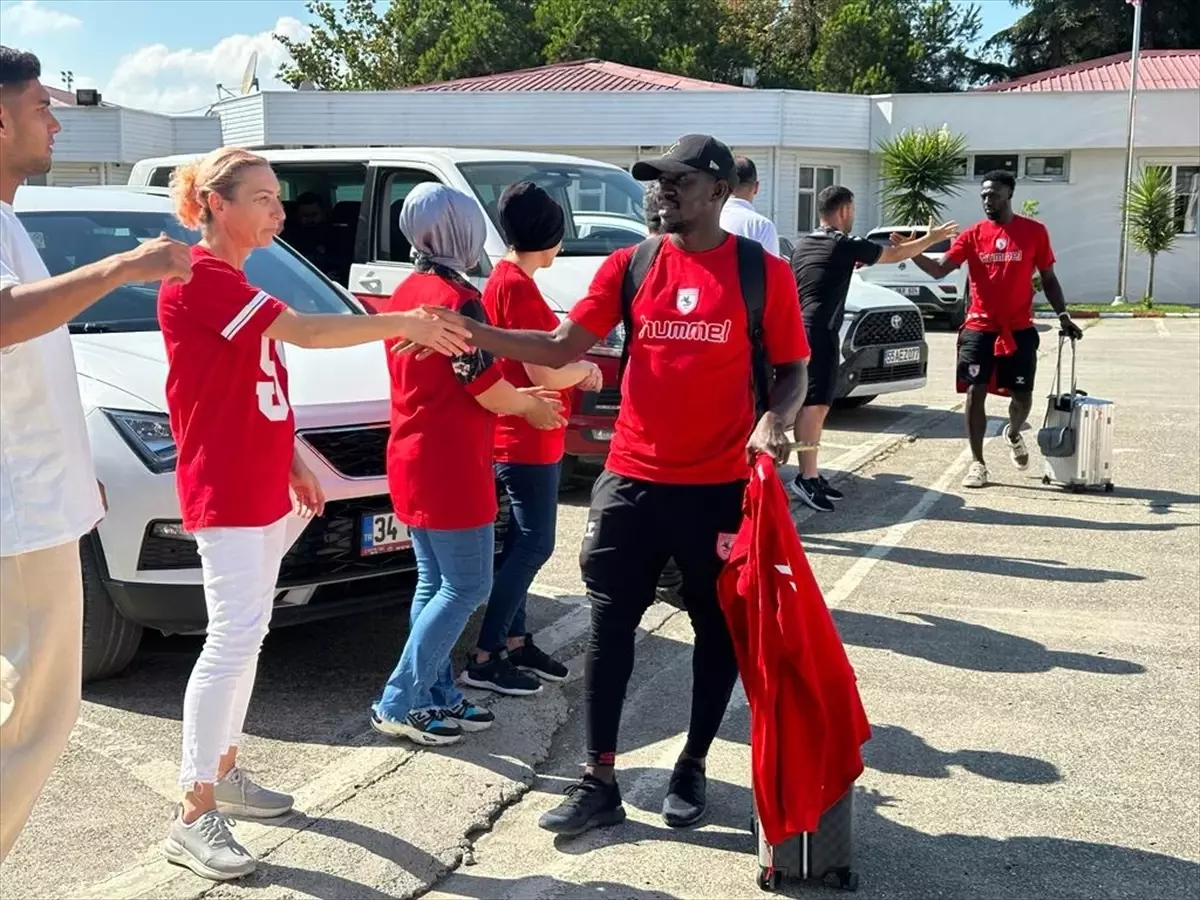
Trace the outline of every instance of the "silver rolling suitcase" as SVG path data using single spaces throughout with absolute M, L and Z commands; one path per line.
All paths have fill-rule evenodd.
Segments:
M 1091 397 L 1077 387 L 1075 357 L 1075 341 L 1071 340 L 1071 375 L 1069 392 L 1062 392 L 1063 345 L 1068 339 L 1060 333 L 1054 385 L 1048 400 L 1044 422 L 1038 433 L 1038 445 L 1045 462 L 1044 484 L 1056 482 L 1074 491 L 1082 491 L 1092 487 L 1101 487 L 1108 492 L 1113 492 L 1113 462 L 1114 406 L 1112 401 Z
M 784 881 L 815 881 L 829 887 L 850 891 L 858 890 L 859 875 L 852 871 L 854 837 L 853 826 L 853 803 L 854 789 L 852 785 L 838 802 L 822 815 L 816 831 L 803 833 L 776 845 L 767 842 L 758 823 L 757 810 L 752 821 L 752 828 L 756 839 L 759 870 L 758 885 L 763 891 L 776 891 Z

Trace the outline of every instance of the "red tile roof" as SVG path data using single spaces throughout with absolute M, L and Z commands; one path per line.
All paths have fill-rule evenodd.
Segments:
M 1131 53 L 1124 53 L 1088 61 L 1033 74 L 1011 81 L 992 84 L 976 89 L 980 91 L 1004 92 L 1083 91 L 1128 91 L 1130 82 Z M 1139 55 L 1138 90 L 1189 89 L 1200 89 L 1200 50 L 1145 50 Z
M 596 91 L 738 91 L 747 89 L 737 86 L 688 78 L 596 59 L 587 59 L 552 64 L 540 67 L 411 87 L 404 90 L 419 92 L 489 92 Z

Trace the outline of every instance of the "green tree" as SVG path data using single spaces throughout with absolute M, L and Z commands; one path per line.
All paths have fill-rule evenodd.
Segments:
M 1130 184 L 1122 210 L 1128 218 L 1130 238 L 1135 248 L 1149 256 L 1148 280 L 1143 302 L 1148 309 L 1153 305 L 1155 268 L 1156 258 L 1160 253 L 1169 252 L 1173 249 L 1176 239 L 1175 195 L 1171 180 L 1170 168 L 1158 166 L 1145 166 Z
M 958 6 L 947 0 L 846 0 L 823 22 L 811 64 L 814 87 L 820 90 L 854 93 L 911 92 L 935 92 L 959 90 L 975 82 L 979 65 L 969 51 L 980 35 L 980 14 L 977 6 Z
M 1007 77 L 1016 77 L 1105 56 L 1130 52 L 1133 35 L 1133 10 L 1125 0 L 1012 0 L 1013 4 L 1028 9 L 1013 25 L 990 38 L 985 46 L 1007 69 Z M 1141 45 L 1143 49 L 1184 49 L 1200 47 L 1200 4 L 1193 0 L 1144 0 Z
M 277 35 L 293 59 L 282 67 L 278 77 L 294 86 L 306 80 L 325 90 L 384 90 L 535 65 L 538 60 L 538 43 L 533 28 L 532 6 L 529 0 L 394 0 L 380 13 L 372 0 L 348 0 L 338 6 L 328 0 L 309 0 L 307 6 L 314 19 L 309 37 L 304 42 Z
M 952 133 L 944 127 L 938 130 L 925 129 L 905 130 L 896 136 L 878 141 L 879 162 L 885 220 L 898 226 L 925 224 L 930 218 L 938 219 L 948 206 L 939 198 L 960 194 L 961 161 L 964 156 L 967 140 L 965 135 Z

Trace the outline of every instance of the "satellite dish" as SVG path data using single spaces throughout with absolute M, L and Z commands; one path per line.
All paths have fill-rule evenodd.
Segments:
M 246 95 L 253 89 L 257 89 L 259 85 L 256 72 L 258 59 L 258 51 L 253 51 L 246 67 L 241 83 L 241 94 Z

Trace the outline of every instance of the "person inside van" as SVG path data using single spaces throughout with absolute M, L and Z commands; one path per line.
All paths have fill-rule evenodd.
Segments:
M 208 623 L 206 640 L 187 684 L 183 708 L 181 784 L 185 792 L 163 847 L 168 859 L 209 879 L 226 880 L 250 873 L 256 861 L 232 836 L 227 815 L 268 818 L 290 811 L 293 797 L 257 785 L 238 767 L 238 749 L 255 678 L 260 647 L 269 627 L 281 562 L 288 545 L 288 516 L 294 513 L 306 518 L 323 513 L 324 497 L 320 483 L 295 453 L 295 430 L 282 342 L 310 348 L 346 347 L 398 336 L 450 356 L 467 350 L 462 329 L 450 328 L 420 310 L 386 315 L 301 315 L 247 281 L 243 266 L 252 252 L 273 242 L 285 218 L 276 177 L 265 159 L 240 148 L 224 147 L 174 171 L 170 186 L 176 215 L 185 228 L 201 230 L 201 241 L 191 249 L 192 277 L 187 283 L 165 282 L 160 286 L 157 309 L 167 356 L 166 397 L 171 430 L 177 446 L 176 481 L 184 529 L 194 537 L 201 561 Z
M 538 648 L 526 628 L 527 593 L 538 572 L 554 552 L 556 531 L 558 486 L 565 443 L 565 428 L 546 430 L 536 428 L 520 416 L 502 415 L 495 421 L 495 477 L 510 499 L 512 511 L 474 657 L 460 678 L 463 684 L 507 695 L 528 695 L 541 691 L 541 680 L 560 682 L 568 675 L 567 667 Z M 498 201 L 498 220 L 510 250 L 496 265 L 483 292 L 483 305 L 489 321 L 500 328 L 554 330 L 559 321 L 534 282 L 534 272 L 551 265 L 561 248 L 566 223 L 563 209 L 543 188 L 525 180 L 507 187 Z M 583 360 L 555 369 L 501 359 L 497 365 L 504 378 L 517 387 L 539 386 L 554 390 L 579 389 L 598 392 L 604 383 L 597 365 Z
M 493 460 L 494 429 L 497 415 L 522 417 L 533 429 L 553 432 L 565 426 L 559 393 L 531 386 L 518 387 L 506 379 L 491 354 L 471 351 L 455 356 L 450 363 L 429 354 L 399 352 L 410 345 L 400 342 L 389 345 L 388 362 L 391 378 L 391 431 L 387 449 L 387 477 L 396 517 L 409 528 L 418 567 L 418 581 L 410 612 L 410 632 L 399 660 L 372 711 L 371 726 L 384 734 L 405 737 L 422 746 L 457 743 L 465 733 L 487 729 L 495 718 L 491 712 L 466 700 L 454 683 L 450 655 L 471 615 L 488 597 L 493 585 L 494 524 L 498 509 Z M 486 222 L 477 202 L 465 193 L 430 181 L 410 191 L 399 217 L 400 229 L 413 248 L 416 272 L 404 280 L 381 306 L 381 312 L 410 312 L 426 307 L 448 309 L 477 322 L 488 321 L 480 293 L 463 275 L 477 264 L 485 244 Z

